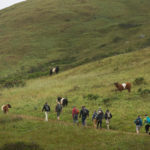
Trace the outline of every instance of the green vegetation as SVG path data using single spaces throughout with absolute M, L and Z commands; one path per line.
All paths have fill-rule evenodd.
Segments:
M 142 128 L 141 133 L 138 137 L 135 133 L 135 126 L 134 121 L 139 113 L 143 119 L 143 117 L 147 112 L 149 115 L 150 102 L 148 96 L 141 96 L 138 91 L 139 85 L 133 85 L 134 80 L 139 77 L 143 77 L 147 82 L 147 84 L 141 84 L 140 88 L 145 89 L 150 89 L 150 81 L 149 77 L 150 71 L 149 61 L 150 55 L 150 50 L 148 48 L 143 50 L 111 57 L 98 61 L 86 64 L 50 77 L 43 77 L 36 79 L 31 79 L 26 82 L 26 86 L 22 87 L 1 90 L 1 98 L 0 105 L 7 103 L 11 103 L 12 107 L 8 116 L 6 117 L 2 114 L 0 114 L 0 133 L 1 131 L 0 138 L 3 138 L 0 144 L 4 148 L 4 144 L 16 145 L 19 147 L 19 142 L 24 143 L 25 147 L 30 146 L 37 147 L 37 150 L 41 148 L 45 150 L 54 149 L 83 149 L 91 150 L 103 149 L 114 150 L 118 149 L 129 150 L 127 149 L 136 150 L 149 150 L 149 136 L 145 134 L 144 127 Z M 108 108 L 112 113 L 113 117 L 111 121 L 111 131 L 101 130 L 97 130 L 92 127 L 91 117 L 93 112 L 98 109 L 99 105 L 104 111 Z M 72 125 L 72 120 L 71 111 L 73 106 L 76 106 L 80 109 L 83 104 L 90 110 L 90 116 L 87 120 L 88 128 L 77 127 Z M 67 97 L 69 101 L 69 106 L 64 108 L 60 118 L 62 118 L 60 122 L 56 121 L 56 114 L 55 110 L 57 96 Z M 113 83 L 117 81 L 122 82 L 128 81 L 132 83 L 132 89 L 130 94 L 128 91 L 116 92 Z M 47 124 L 40 118 L 44 119 L 44 115 L 41 111 L 43 105 L 46 101 L 51 105 L 51 111 L 49 116 L 50 120 Z M 96 96 L 98 97 L 94 100 L 89 100 L 86 96 L 92 98 Z M 105 121 L 103 123 L 103 128 L 106 128 Z
M 24 120 L 17 123 L 12 123 L 6 126 L 1 124 L 0 129 L 6 131 L 1 131 L 0 138 L 4 138 L 3 139 L 0 144 L 1 145 L 5 144 L 5 145 L 0 148 L 0 150 L 11 150 L 15 147 L 19 148 L 19 150 L 50 150 L 48 149 L 56 150 L 60 149 L 64 150 L 68 149 L 77 150 L 94 150 L 101 149 L 110 150 L 121 149 L 126 150 L 130 149 L 134 150 L 148 150 L 149 148 L 149 137 L 144 135 L 138 136 L 136 134 L 111 131 L 110 132 L 105 130 L 98 131 L 90 128 L 84 129 L 81 127 L 77 127 L 70 125 L 69 126 L 65 124 L 51 121 L 47 123 L 42 122 L 38 121 Z M 5 142 L 4 141 L 8 139 L 9 136 L 9 141 L 6 145 Z M 14 130 L 10 130 L 10 128 L 12 129 Z
M 149 10 L 150 0 L 121 0 L 117 1 L 103 0 L 61 0 L 37 0 L 29 0 L 26 2 L 21 3 L 0 11 L 0 27 L 1 31 L 0 38 L 0 83 L 3 85 L 4 80 L 8 85 L 12 80 L 11 84 L 15 85 L 14 81 L 23 79 L 28 79 L 48 75 L 49 67 L 59 65 L 63 71 L 64 70 L 89 62 L 102 59 L 103 58 L 122 53 L 126 53 L 146 47 L 150 46 L 150 37 L 149 28 L 150 12 Z
M 149 114 L 150 103 L 149 99 L 150 91 L 150 35 L 149 31 L 150 15 L 150 0 L 91 0 L 30 0 L 26 2 L 21 3 L 0 11 L 0 90 L 0 106 L 9 102 L 12 106 L 8 115 L 0 114 L 0 150 L 59 150 L 97 150 L 101 149 L 108 150 L 149 150 L 150 144 L 149 136 L 145 134 L 142 127 L 140 136 L 135 134 L 135 126 L 134 121 L 139 114 L 143 117 L 146 113 Z M 93 112 L 101 106 L 104 112 L 108 108 L 112 113 L 113 117 L 111 121 L 111 130 L 107 131 L 105 121 L 103 121 L 103 130 L 97 130 L 93 128 L 91 118 Z M 71 113 L 73 105 L 80 109 L 83 104 L 90 110 L 90 116 L 87 120 L 88 128 L 73 126 Z M 60 122 L 56 121 L 56 111 L 55 113 L 56 99 L 58 96 L 67 97 L 69 101 L 69 105 L 63 109 Z M 114 82 L 131 82 L 132 86 L 131 93 L 125 90 L 121 92 L 115 90 Z M 45 115 L 41 111 L 43 105 L 46 101 L 51 105 L 51 111 L 49 115 L 50 120 L 47 123 L 43 121 Z M 57 75 L 48 76 L 50 67 L 56 66 L 60 66 L 61 72 Z
M 144 84 L 145 82 L 143 77 L 139 77 L 134 80 L 134 84 L 137 85 Z

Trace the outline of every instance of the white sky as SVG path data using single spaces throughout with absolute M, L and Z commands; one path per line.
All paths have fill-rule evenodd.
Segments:
M 26 0 L 0 0 L 0 10 L 10 6 L 17 3 L 24 1 Z

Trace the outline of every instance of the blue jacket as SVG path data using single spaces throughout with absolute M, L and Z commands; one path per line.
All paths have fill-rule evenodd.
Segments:
M 142 119 L 138 117 L 134 122 L 137 126 L 138 125 L 142 126 Z
M 95 120 L 97 115 L 97 114 L 98 113 L 94 112 L 92 118 L 92 122 L 94 118 Z

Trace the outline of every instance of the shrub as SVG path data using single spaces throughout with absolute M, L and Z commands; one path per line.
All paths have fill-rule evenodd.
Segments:
M 111 41 L 114 43 L 116 43 L 122 40 L 122 38 L 117 36 Z
M 86 99 L 91 100 L 97 100 L 99 97 L 99 95 L 89 94 L 83 97 Z
M 130 22 L 126 23 L 120 23 L 119 26 L 120 28 L 125 29 L 133 28 L 141 26 L 141 24 L 129 23 Z
M 138 90 L 138 94 L 139 92 L 141 96 L 146 96 L 150 95 L 150 90 L 148 89 L 143 89 L 143 91 L 140 87 Z
M 19 142 L 15 143 L 8 143 L 4 145 L 0 148 L 0 150 L 43 150 L 43 148 L 42 148 L 38 145 L 34 143 L 26 143 L 22 142 Z
M 144 78 L 143 77 L 139 77 L 135 79 L 134 82 L 135 85 L 139 85 L 145 83 Z
M 25 84 L 24 80 L 18 79 L 19 80 L 15 79 L 7 79 L 0 81 L 1 87 L 6 88 L 18 87 L 22 87 L 26 85 Z
M 14 117 L 9 118 L 11 117 L 0 118 L 0 124 L 7 124 L 13 122 L 17 122 L 23 120 L 23 118 L 18 116 Z
M 102 102 L 103 102 L 106 107 L 110 106 L 111 105 L 110 102 L 110 98 L 103 98 Z

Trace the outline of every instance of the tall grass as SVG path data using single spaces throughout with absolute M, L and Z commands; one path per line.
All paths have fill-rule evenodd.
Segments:
M 30 0 L 0 11 L 0 26 L 1 30 L 0 41 L 0 84 L 2 80 L 8 81 L 10 78 L 18 81 L 20 77 L 26 79 L 48 75 L 49 68 L 57 65 L 61 67 L 61 71 L 90 62 L 114 55 L 134 51 L 149 46 L 150 33 L 148 32 L 149 28 L 149 0 L 128 0 L 124 1 L 124 0 L 110 2 L 110 0 L 95 0 L 91 1 L 87 0 L 78 0 L 80 1 L 72 0 L 55 0 L 57 1 L 49 0 Z
M 2 145 L 8 141 L 8 135 L 13 135 L 13 138 L 9 138 L 10 143 L 24 142 L 26 144 L 30 144 L 30 140 L 39 145 L 45 149 L 57 149 L 61 147 L 61 149 L 95 149 L 99 148 L 108 149 L 132 149 L 147 150 L 149 147 L 149 139 L 144 132 L 144 126 L 141 130 L 142 134 L 138 136 L 135 133 L 135 126 L 134 121 L 138 115 L 144 116 L 147 112 L 149 115 L 149 110 L 150 104 L 148 96 L 141 96 L 138 91 L 140 87 L 144 89 L 149 89 L 149 60 L 150 52 L 148 48 L 144 50 L 128 54 L 124 54 L 80 66 L 51 77 L 44 77 L 27 81 L 26 86 L 21 88 L 3 89 L 1 92 L 1 105 L 5 103 L 11 103 L 12 107 L 10 110 L 10 118 L 15 114 L 29 116 L 29 119 L 25 120 L 18 120 L 14 119 L 4 118 L 3 114 L 0 114 L 1 120 L 11 120 L 9 121 L 2 121 L 0 131 L 6 133 L 2 141 Z M 109 109 L 113 116 L 110 126 L 113 131 L 99 131 L 93 129 L 91 120 L 92 114 L 98 107 L 102 107 L 103 111 Z M 90 128 L 85 129 L 81 127 L 72 127 L 72 117 L 71 112 L 73 105 L 80 109 L 83 104 L 90 111 L 90 115 L 87 119 L 87 124 Z M 60 117 L 60 122 L 56 122 L 56 115 L 55 108 L 57 96 L 67 97 L 69 101 L 68 107 L 63 108 L 63 111 Z M 113 84 L 115 81 L 122 82 L 128 81 L 132 83 L 132 89 L 130 94 L 128 91 L 116 92 Z M 50 122 L 44 123 L 40 118 L 44 118 L 44 113 L 41 112 L 43 105 L 46 101 L 50 104 L 51 110 L 49 116 Z M 147 84 L 135 85 L 133 84 L 135 79 L 142 76 L 147 82 Z M 103 128 L 107 128 L 104 120 L 103 122 Z M 91 99 L 91 97 L 96 96 L 96 99 Z M 79 122 L 81 125 L 81 121 L 79 118 Z M 20 141 L 20 136 L 23 137 Z M 113 69 L 117 67 L 119 69 Z

